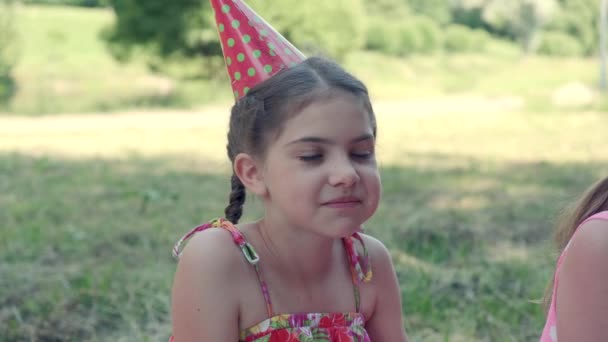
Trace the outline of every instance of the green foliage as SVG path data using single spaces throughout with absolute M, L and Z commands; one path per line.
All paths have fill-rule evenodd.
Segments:
M 17 61 L 17 46 L 18 34 L 15 26 L 13 10 L 13 1 L 9 0 L 0 0 L 0 106 L 6 105 L 14 94 L 16 85 L 12 73 L 12 71 Z
M 169 2 L 157 0 L 110 0 L 110 4 L 116 13 L 117 20 L 113 26 L 108 28 L 104 34 L 114 56 L 121 60 L 126 60 L 132 55 L 134 48 L 138 48 L 153 56 L 159 56 L 162 60 L 153 64 L 158 65 L 169 59 L 192 58 L 199 60 L 215 56 L 221 56 L 221 49 L 218 41 L 216 25 L 208 0 L 178 0 Z M 279 7 L 274 2 L 250 1 L 251 7 L 268 21 L 279 31 L 305 52 L 327 54 L 339 59 L 348 52 L 362 47 L 365 39 L 365 22 L 364 9 L 361 0 L 347 0 L 304 2 L 293 0 L 284 0 Z
M 466 26 L 472 28 L 488 28 L 482 17 L 483 13 L 483 9 L 482 2 L 477 1 L 457 0 L 452 0 L 452 24 L 457 24 Z
M 385 20 L 389 19 L 394 20 L 402 20 L 406 16 L 410 14 L 410 9 L 405 1 L 401 0 L 376 0 L 372 1 L 365 1 L 364 3 L 366 11 L 372 16 L 378 16 L 384 18 Z
M 596 53 L 598 51 L 599 33 L 598 29 L 599 25 L 599 8 L 600 0 L 561 0 L 561 10 L 556 16 L 548 25 L 547 29 L 553 31 L 559 31 L 569 35 L 578 41 L 584 54 L 589 55 Z
M 217 41 L 217 32 L 208 1 L 182 0 L 168 1 L 148 0 L 108 0 L 113 8 L 116 15 L 116 23 L 105 31 L 104 38 L 109 42 L 112 54 L 120 60 L 124 60 L 130 57 L 134 47 L 140 47 L 152 54 L 167 58 L 176 55 L 190 57 L 197 57 L 215 55 L 219 55 L 221 50 Z
M 534 52 L 538 38 L 538 34 L 543 26 L 548 22 L 554 13 L 557 5 L 556 0 L 515 0 L 511 1 L 493 0 L 489 0 L 483 11 L 483 17 L 485 22 L 496 30 L 502 32 L 518 41 L 526 52 Z
M 486 31 L 478 29 L 471 29 L 462 25 L 451 25 L 447 27 L 445 34 L 444 47 L 448 52 L 483 52 L 490 39 L 490 38 Z
M 442 42 L 442 33 L 437 23 L 429 18 L 422 16 L 408 16 L 405 20 L 399 21 L 387 21 L 381 17 L 376 17 L 371 20 L 368 29 L 366 47 L 370 50 L 378 51 L 395 56 L 406 56 L 414 54 L 422 54 L 435 52 L 441 48 Z
M 366 49 L 381 52 L 388 55 L 398 55 L 399 42 L 396 38 L 399 33 L 399 25 L 394 22 L 387 22 L 383 17 L 375 17 L 369 20 L 366 39 Z
M 107 0 L 21 0 L 26 4 L 30 4 L 51 5 L 76 6 L 83 7 L 102 7 L 107 6 Z
M 443 34 L 441 29 L 437 22 L 427 17 L 423 16 L 417 16 L 412 19 L 411 24 L 416 27 L 417 31 L 421 38 L 421 44 L 419 44 L 417 51 L 424 53 L 429 53 L 434 52 L 441 49 L 443 42 Z
M 441 0 L 406 0 L 407 4 L 413 13 L 425 16 L 432 19 L 432 20 L 441 25 L 445 25 L 451 21 L 451 10 L 449 1 Z
M 251 7 L 283 35 L 306 54 L 312 55 L 317 54 L 327 55 L 340 60 L 348 53 L 362 48 L 365 44 L 366 30 L 367 26 L 364 6 L 362 0 L 336 0 L 332 1 L 316 0 L 301 1 L 297 0 L 284 0 L 279 7 L 275 2 L 263 0 L 248 1 Z
M 538 50 L 540 54 L 555 56 L 578 56 L 583 54 L 583 48 L 581 44 L 578 40 L 567 34 L 560 32 L 550 32 L 544 32 L 541 37 L 541 43 Z

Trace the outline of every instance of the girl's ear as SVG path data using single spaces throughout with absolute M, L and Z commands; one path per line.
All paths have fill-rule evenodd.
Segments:
M 234 160 L 234 172 L 240 180 L 247 190 L 259 196 L 264 196 L 268 192 L 264 182 L 262 166 L 257 159 L 246 153 L 239 153 Z

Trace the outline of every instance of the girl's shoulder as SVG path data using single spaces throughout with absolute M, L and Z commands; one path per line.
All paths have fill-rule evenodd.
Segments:
M 394 273 L 394 269 L 390 252 L 383 242 L 372 236 L 366 234 L 360 233 L 362 239 L 369 254 L 373 272 L 372 283 L 380 283 L 387 279 L 392 279 Z M 358 251 L 361 255 L 363 247 L 359 246 Z
M 238 270 L 249 266 L 244 258 L 241 250 L 235 242 L 233 237 L 230 232 L 223 228 L 213 227 L 195 233 L 189 240 L 180 255 L 178 263 L 187 267 L 193 267 L 197 273 L 203 274 L 208 272 L 216 276 L 231 278 L 239 274 Z
M 604 212 L 593 216 L 591 218 L 585 221 L 578 227 L 567 247 L 569 255 L 573 250 L 585 250 L 592 254 L 608 257 L 608 212 Z
M 378 256 L 376 257 L 382 258 L 386 256 L 390 256 L 389 252 L 386 246 L 378 239 L 370 235 L 363 233 L 359 233 L 371 257 Z M 358 247 L 358 251 L 363 249 L 363 246 Z
M 226 336 L 230 334 L 234 335 L 232 340 L 236 340 L 237 336 L 228 327 L 238 327 L 241 287 L 244 264 L 239 249 L 235 247 L 231 235 L 223 228 L 209 228 L 202 231 L 197 232 L 191 237 L 180 255 L 174 279 L 172 293 L 172 314 L 174 325 L 174 332 L 177 340 L 190 340 L 194 336 Z

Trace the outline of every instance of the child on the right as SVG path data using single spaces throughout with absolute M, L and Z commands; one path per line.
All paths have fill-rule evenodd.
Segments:
M 608 327 L 606 323 L 608 319 L 608 177 L 605 177 L 587 190 L 577 203 L 565 213 L 556 231 L 557 246 L 560 253 L 552 282 L 545 296 L 545 302 L 548 306 L 547 320 L 540 341 L 545 342 L 591 342 L 608 341 Z

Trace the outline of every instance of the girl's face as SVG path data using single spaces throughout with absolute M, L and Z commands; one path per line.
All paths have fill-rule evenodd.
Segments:
M 372 216 L 378 206 L 381 190 L 380 179 L 375 157 L 375 141 L 369 115 L 357 98 L 350 94 L 340 93 L 327 99 L 314 102 L 286 122 L 279 136 L 268 147 L 262 173 L 266 192 L 264 198 L 266 206 L 266 216 L 278 222 L 299 229 L 306 229 L 332 238 L 348 236 L 359 229 L 362 223 Z

